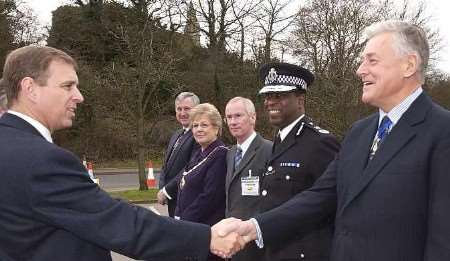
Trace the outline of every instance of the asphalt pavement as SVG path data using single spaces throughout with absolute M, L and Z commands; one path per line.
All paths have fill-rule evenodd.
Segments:
M 95 170 L 94 168 L 94 174 L 99 180 L 100 184 L 99 184 L 101 188 L 107 191 L 112 191 L 133 190 L 139 188 L 139 180 L 138 173 L 137 169 L 103 169 Z M 157 183 L 158 183 L 160 171 L 159 169 L 154 169 L 154 175 Z

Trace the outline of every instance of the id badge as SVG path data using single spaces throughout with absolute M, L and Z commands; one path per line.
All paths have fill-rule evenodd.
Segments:
M 259 196 L 259 176 L 247 176 L 241 178 L 241 184 L 242 196 Z

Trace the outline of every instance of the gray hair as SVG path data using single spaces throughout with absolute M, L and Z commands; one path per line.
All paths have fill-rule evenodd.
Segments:
M 218 128 L 218 136 L 221 136 L 222 130 L 222 118 L 219 111 L 218 110 L 215 106 L 209 103 L 203 103 L 198 105 L 191 109 L 189 113 L 190 119 L 190 125 L 192 129 L 192 124 L 193 122 L 197 117 L 205 115 L 211 123 L 214 126 Z
M 249 115 L 253 114 L 257 114 L 256 113 L 255 107 L 253 103 L 250 99 L 238 96 L 233 98 L 228 101 L 228 104 L 236 102 L 242 102 L 246 110 L 246 111 Z
M 187 98 L 190 98 L 192 101 L 194 106 L 200 104 L 200 100 L 198 96 L 192 92 L 181 92 L 180 95 L 179 93 L 175 99 L 175 106 L 177 102 L 181 101 Z
M 398 55 L 405 55 L 413 53 L 418 56 L 419 68 L 419 75 L 422 82 L 423 83 L 426 70 L 427 69 L 430 52 L 429 45 L 426 34 L 420 27 L 406 22 L 395 20 L 388 20 L 375 23 L 367 27 L 364 31 L 365 39 L 366 41 L 382 33 L 392 33 L 394 41 L 393 46 L 394 49 Z

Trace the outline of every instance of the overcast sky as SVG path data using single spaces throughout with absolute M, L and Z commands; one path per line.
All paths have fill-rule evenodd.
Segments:
M 430 12 L 432 12 L 434 20 L 433 22 L 439 29 L 443 38 L 443 49 L 439 58 L 438 68 L 450 74 L 450 0 L 427 0 L 426 3 Z M 65 4 L 69 2 L 69 0 L 24 0 L 34 11 L 38 16 L 41 22 L 46 25 L 49 25 L 51 21 L 51 12 L 61 5 Z M 401 3 L 403 1 L 397 0 Z

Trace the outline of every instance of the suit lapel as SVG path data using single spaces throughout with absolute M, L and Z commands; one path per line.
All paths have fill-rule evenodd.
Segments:
M 184 130 L 182 129 L 181 129 L 177 131 L 176 132 L 174 135 L 173 134 L 169 142 L 168 151 L 168 152 L 165 156 L 165 160 L 166 166 L 171 166 L 171 165 L 169 161 L 173 161 L 175 155 L 170 155 L 176 153 L 176 151 L 173 151 L 174 149 L 174 146 L 178 138 Z M 176 150 L 181 147 L 182 143 L 183 142 L 184 142 L 186 138 L 188 133 L 185 134 L 184 137 L 179 138 L 184 140 L 180 140 L 179 143 L 178 147 L 176 148 L 175 149 Z
M 229 187 L 234 176 L 234 156 L 235 158 L 237 148 L 235 144 L 230 150 L 228 156 L 229 157 L 227 161 L 227 167 L 226 186 L 226 191 L 228 191 Z
M 255 155 L 256 153 L 256 149 L 259 147 L 260 141 L 258 136 L 257 135 L 250 145 L 243 157 L 240 163 L 237 168 L 234 172 L 233 174 L 233 178 L 239 174 L 249 163 Z
M 256 155 L 256 151 L 259 147 L 262 141 L 262 138 L 261 138 L 258 133 L 255 138 L 252 142 L 247 150 L 244 155 L 237 169 L 235 171 L 234 168 L 234 159 L 236 152 L 236 146 L 233 146 L 231 150 L 231 157 L 227 165 L 229 175 L 227 175 L 227 180 L 226 187 L 228 192 L 228 190 L 230 185 L 236 177 L 240 176 L 239 175 L 251 161 L 255 156 Z
M 342 211 L 356 197 L 363 191 L 376 176 L 380 174 L 385 166 L 395 159 L 395 155 L 399 153 L 409 142 L 414 139 L 419 129 L 415 127 L 424 121 L 427 112 L 431 105 L 431 102 L 426 94 L 421 94 L 417 99 L 405 113 L 386 138 L 376 153 L 372 160 L 368 162 L 367 167 L 363 170 L 360 178 L 354 178 L 355 184 L 349 188 L 349 195 L 343 206 Z M 366 154 L 360 153 L 364 157 L 368 158 L 368 150 Z M 362 162 L 361 157 L 356 163 Z M 367 135 L 370 132 L 366 132 Z M 372 133 L 372 139 L 374 134 Z

